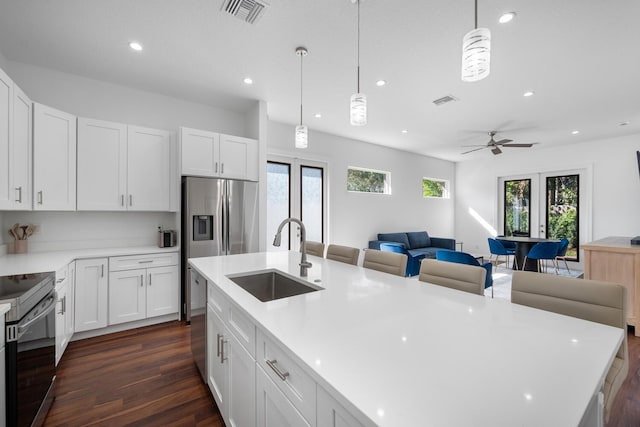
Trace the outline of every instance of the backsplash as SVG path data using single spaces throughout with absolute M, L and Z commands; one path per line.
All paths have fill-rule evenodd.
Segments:
M 38 231 L 29 238 L 29 252 L 36 252 L 90 248 L 119 247 L 157 245 L 158 239 L 157 227 L 161 226 L 167 229 L 179 229 L 179 214 L 166 212 L 44 212 L 22 211 L 2 211 L 0 215 L 0 222 L 2 230 L 2 236 L 0 240 L 0 255 L 3 245 L 7 253 L 13 253 L 13 239 L 9 238 L 8 230 L 16 223 L 23 224 L 32 224 L 37 226 Z

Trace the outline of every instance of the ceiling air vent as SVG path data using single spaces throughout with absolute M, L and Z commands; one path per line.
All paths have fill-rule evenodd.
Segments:
M 458 101 L 458 98 L 455 97 L 451 95 L 447 95 L 433 101 L 431 102 L 437 106 L 438 106 L 454 101 Z
M 259 19 L 260 19 L 269 4 L 267 2 L 255 0 L 224 0 L 222 7 L 223 11 L 232 15 L 239 19 L 254 25 Z

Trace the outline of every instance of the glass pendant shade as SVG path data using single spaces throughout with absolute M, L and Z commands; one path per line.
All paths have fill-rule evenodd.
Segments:
M 351 96 L 350 103 L 350 121 L 351 125 L 358 126 L 363 126 L 367 124 L 367 106 L 366 95 L 362 93 L 356 93 Z
M 490 51 L 491 37 L 489 28 L 476 28 L 465 35 L 463 39 L 462 56 L 462 81 L 469 82 L 473 82 L 478 81 L 488 76 L 490 72 Z
M 307 126 L 303 125 L 297 125 L 295 131 L 295 147 L 302 149 L 307 148 L 308 144 L 308 130 Z

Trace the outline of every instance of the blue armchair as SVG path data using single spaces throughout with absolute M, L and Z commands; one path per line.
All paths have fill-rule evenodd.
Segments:
M 555 242 L 539 242 L 534 245 L 529 251 L 525 258 L 524 265 L 526 265 L 527 259 L 533 259 L 537 260 L 537 271 L 541 273 L 541 260 L 552 260 L 555 267 L 555 262 L 556 256 L 558 252 L 559 247 L 559 243 Z M 546 263 L 544 266 L 544 270 L 546 273 Z
M 369 241 L 368 248 L 373 249 L 402 253 L 406 254 L 408 257 L 406 272 L 406 276 L 413 276 L 419 274 L 420 265 L 420 261 L 425 258 L 430 258 L 435 259 L 437 250 L 444 249 L 455 250 L 455 239 L 430 237 L 425 230 L 420 232 L 381 233 L 377 235 L 378 240 Z
M 491 295 L 493 299 L 492 262 L 487 262 L 480 264 L 476 258 L 469 254 L 464 252 L 448 250 L 438 250 L 436 253 L 436 260 L 464 264 L 481 267 L 486 270 L 485 289 L 491 286 Z

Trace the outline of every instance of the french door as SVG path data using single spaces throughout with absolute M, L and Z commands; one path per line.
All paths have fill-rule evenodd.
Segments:
M 579 261 L 580 242 L 590 239 L 588 223 L 582 219 L 588 217 L 586 207 L 590 205 L 590 200 L 585 200 L 585 196 L 590 193 L 586 190 L 587 177 L 587 170 L 568 170 L 499 178 L 502 232 L 508 236 L 525 236 L 558 239 L 566 238 L 570 241 L 567 256 L 574 261 Z
M 274 155 L 268 156 L 267 167 L 267 251 L 299 250 L 300 230 L 296 224 L 289 224 L 282 229 L 281 247 L 273 247 L 272 242 L 278 226 L 285 218 L 292 217 L 300 219 L 305 224 L 306 240 L 321 242 L 326 241 L 326 190 L 327 186 L 326 163 L 301 159 L 297 159 Z

